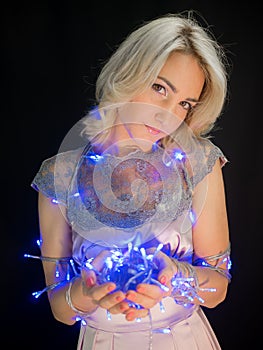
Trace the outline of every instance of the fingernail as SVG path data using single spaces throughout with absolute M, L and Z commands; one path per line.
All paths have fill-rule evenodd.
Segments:
M 107 289 L 109 290 L 107 291 L 111 291 L 110 292 L 114 290 L 115 288 L 113 285 L 109 285 Z
M 123 311 L 128 309 L 128 306 L 125 304 L 121 304 L 120 306 L 120 310 Z
M 127 320 L 132 320 L 133 319 L 135 314 L 133 313 L 135 312 L 129 312 L 129 314 L 128 312 L 126 316 Z
M 141 286 L 138 286 L 137 291 L 140 293 L 144 293 L 145 292 L 145 288 Z
M 90 287 L 94 285 L 94 278 L 92 277 L 88 277 L 86 280 L 86 284 L 89 288 Z
M 167 276 L 163 276 L 160 278 L 160 282 L 163 284 L 165 284 L 167 280 L 166 277 Z
M 127 293 L 126 297 L 127 297 L 128 300 L 135 301 L 136 297 L 135 294 L 131 293 Z

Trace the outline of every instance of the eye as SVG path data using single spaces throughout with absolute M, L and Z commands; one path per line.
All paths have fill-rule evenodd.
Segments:
M 167 96 L 167 90 L 163 85 L 156 83 L 155 82 L 152 86 L 152 89 L 157 92 L 164 96 Z
M 186 101 L 182 101 L 180 104 L 183 108 L 184 109 L 187 111 L 188 111 L 192 110 L 194 106 L 190 103 Z

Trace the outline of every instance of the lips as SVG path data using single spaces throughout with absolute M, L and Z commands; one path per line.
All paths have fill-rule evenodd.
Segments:
M 151 127 L 148 125 L 146 125 L 146 127 L 149 133 L 153 134 L 151 135 L 156 135 L 160 133 L 161 131 L 158 129 Z

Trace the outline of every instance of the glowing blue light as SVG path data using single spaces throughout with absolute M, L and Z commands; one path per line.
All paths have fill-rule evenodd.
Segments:
M 155 143 L 153 143 L 152 147 L 152 151 L 158 150 L 156 149 L 159 147 L 156 141 Z
M 162 331 L 162 333 L 167 334 L 168 334 L 172 331 L 168 328 L 164 328 Z
M 171 330 L 170 328 L 159 328 L 161 329 L 157 329 L 153 330 L 153 333 L 157 333 L 168 334 L 172 331 Z
M 193 225 L 196 221 L 196 215 L 192 209 L 189 213 L 189 216 L 192 223 Z
M 68 271 L 66 276 L 66 280 L 69 281 L 70 281 L 71 277 L 70 272 Z
M 37 298 L 43 293 L 37 292 L 33 292 L 32 295 L 36 298 Z
M 60 202 L 56 199 L 54 197 L 51 201 L 52 203 L 57 204 Z
M 164 163 L 167 167 L 170 167 L 172 163 L 171 161 L 168 161 Z
M 156 251 L 154 253 L 155 256 L 163 247 L 163 245 L 161 242 L 157 247 Z
M 87 157 L 96 162 L 97 162 L 101 160 L 102 158 L 103 160 L 103 156 L 99 155 L 94 153 L 93 155 L 90 155 Z
M 90 269 L 93 269 L 93 267 L 89 261 L 88 260 L 85 264 L 86 267 Z
M 112 269 L 113 265 L 113 262 L 110 257 L 108 257 L 105 259 L 105 263 L 107 267 L 107 268 Z
M 163 313 L 165 312 L 165 308 L 162 302 L 163 301 L 159 302 L 160 311 Z
M 77 192 L 73 194 L 73 197 L 77 197 L 81 195 Z
M 158 284 L 161 289 L 166 292 L 170 291 L 169 290 L 169 287 L 166 286 L 162 284 Z
M 85 326 L 87 325 L 87 321 L 79 316 L 77 316 L 75 317 L 76 321 L 81 321 L 82 325 Z
M 174 153 L 174 157 L 176 160 L 181 161 L 185 159 L 185 153 L 180 150 L 176 150 Z
M 98 278 L 98 283 L 102 283 L 110 281 L 116 283 L 117 289 L 121 290 L 126 293 L 130 289 L 135 289 L 139 283 L 148 283 L 157 285 L 166 292 L 170 289 L 158 281 L 156 274 L 157 266 L 154 261 L 155 257 L 163 247 L 163 243 L 160 243 L 154 253 L 147 255 L 145 248 L 141 247 L 140 249 L 129 241 L 128 247 L 128 251 L 122 253 L 120 250 L 111 250 L 112 255 L 105 259 L 103 268 L 99 271 L 94 267 L 89 259 L 83 262 L 82 266 L 89 269 L 93 270 L 96 274 Z M 134 306 L 138 309 L 138 304 Z

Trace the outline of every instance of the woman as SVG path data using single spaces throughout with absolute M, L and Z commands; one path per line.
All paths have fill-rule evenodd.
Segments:
M 227 92 L 226 60 L 223 51 L 208 31 L 204 29 L 190 16 L 169 14 L 146 23 L 129 35 L 104 66 L 98 78 L 96 88 L 97 105 L 76 127 L 81 129 L 77 147 L 73 147 L 73 131 L 67 135 L 58 155 L 44 161 L 32 184 L 39 193 L 39 219 L 41 235 L 41 254 L 50 304 L 55 319 L 69 325 L 82 319 L 78 349 L 167 349 L 220 349 L 220 345 L 203 312 L 201 307 L 213 308 L 225 299 L 230 278 L 230 247 L 222 168 L 227 161 L 222 151 L 209 140 L 209 134 L 222 112 Z

